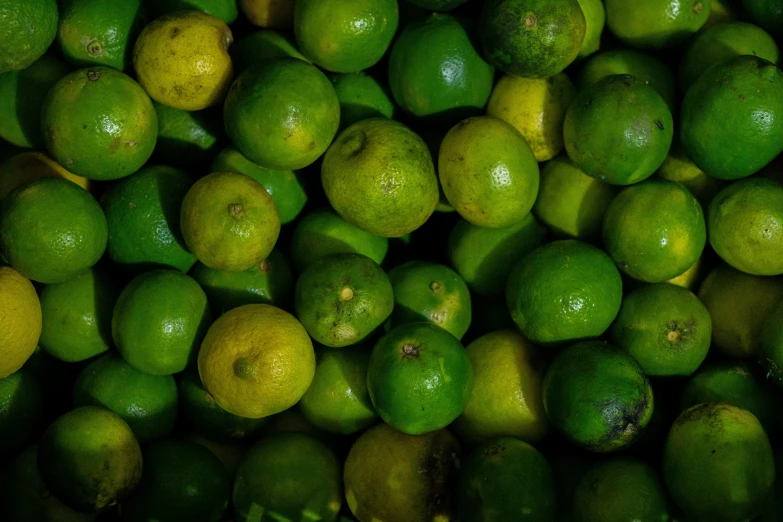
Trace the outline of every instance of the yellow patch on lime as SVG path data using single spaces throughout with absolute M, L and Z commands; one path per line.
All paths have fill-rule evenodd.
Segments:
M 72 181 L 86 190 L 90 189 L 90 181 L 85 178 L 71 173 L 44 153 L 36 151 L 26 151 L 11 157 L 0 166 L 0 199 L 2 199 L 16 187 L 30 181 L 46 177 L 60 177 Z

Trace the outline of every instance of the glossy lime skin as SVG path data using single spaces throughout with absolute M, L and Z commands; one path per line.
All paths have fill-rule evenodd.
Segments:
M 171 270 L 153 270 L 137 276 L 123 290 L 115 306 L 112 319 L 112 333 L 117 348 L 125 360 L 139 370 L 155 375 L 168 375 L 182 371 L 195 360 L 199 346 L 211 321 L 211 315 L 206 296 L 195 280 L 177 271 Z
M 468 402 L 473 385 L 473 373 L 469 357 L 457 338 L 442 328 L 428 323 L 409 323 L 393 328 L 377 342 L 371 354 L 367 375 L 367 385 L 375 409 L 385 422 L 403 433 L 410 435 L 418 435 L 435 431 L 448 425 L 461 414 Z
M 70 181 L 60 178 L 44 178 L 19 186 L 5 198 L 0 214 L 0 251 L 11 266 L 28 278 L 38 282 L 50 284 L 64 282 L 94 265 L 102 256 L 106 247 L 108 231 L 105 217 L 97 201 L 86 191 Z
M 141 271 L 150 268 L 173 268 L 186 273 L 196 261 L 196 257 L 187 248 L 181 233 L 179 216 L 182 200 L 195 180 L 183 171 L 162 165 L 144 168 L 112 185 L 102 196 L 101 202 L 108 224 L 108 255 L 114 262 L 135 271 Z
M 12 144 L 20 147 L 42 149 L 43 145 L 43 136 L 41 130 L 41 105 L 49 90 L 57 81 L 69 72 L 69 68 L 59 60 L 53 57 L 44 55 L 26 68 L 18 71 L 10 71 L 0 74 L 0 137 Z
M 783 187 L 773 181 L 762 178 L 750 178 L 735 182 L 725 188 L 715 196 L 709 206 L 707 218 L 710 244 L 722 259 L 735 268 L 748 274 L 769 276 L 783 274 Z
M 474 27 L 470 20 L 453 16 L 449 14 L 434 13 L 424 18 L 411 21 L 400 32 L 389 54 L 389 78 L 391 90 L 395 100 L 400 107 L 417 117 L 455 121 L 462 117 L 476 114 L 485 106 L 492 90 L 494 75 L 494 68 L 485 62 L 473 44 Z
M 559 343 L 597 337 L 603 334 L 615 318 L 620 308 L 622 295 L 622 281 L 615 265 L 605 253 L 594 246 L 575 240 L 560 240 L 543 245 L 526 256 L 512 269 L 507 285 L 506 296 L 508 308 L 515 322 L 525 337 L 536 343 Z
M 587 174 L 608 183 L 619 185 L 628 185 L 639 182 L 652 175 L 665 160 L 673 139 L 673 122 L 670 109 L 657 91 L 645 82 L 631 75 L 613 75 L 594 82 L 578 93 L 567 111 L 564 123 L 564 135 L 566 151 L 574 164 Z
M 459 488 L 461 520 L 465 522 L 506 522 L 512 520 L 524 520 L 528 522 L 546 522 L 554 520 L 556 508 L 556 484 L 553 470 L 543 455 L 531 445 L 518 439 L 510 437 L 499 437 L 483 443 L 473 450 L 464 461 Z M 519 513 L 524 513 L 523 518 L 519 518 Z
M 12 457 L 16 455 L 33 440 L 37 439 L 45 425 L 45 397 L 41 384 L 35 374 L 27 369 L 23 368 L 0 380 L 0 441 L 1 446 L 0 453 L 1 458 Z
M 710 15 L 710 0 L 652 0 L 631 4 L 618 0 L 605 0 L 607 28 L 618 38 L 629 46 L 642 49 L 659 49 L 676 46 L 698 31 L 707 21 Z
M 344 129 L 353 124 L 364 119 L 382 117 L 393 119 L 396 108 L 384 84 L 365 72 L 358 72 L 354 73 L 336 74 L 329 75 L 340 103 L 341 112 L 340 121 L 340 128 Z
M 546 412 L 554 427 L 573 443 L 594 452 L 610 452 L 626 448 L 638 440 L 651 419 L 653 410 L 653 390 L 647 377 L 637 362 L 622 349 L 603 342 L 585 341 L 574 345 L 559 353 L 547 369 L 542 386 L 542 391 Z
M 55 39 L 58 23 L 58 5 L 56 0 L 5 0 L 0 8 L 0 65 L 0 73 L 23 69 L 29 66 L 43 55 Z
M 700 256 L 706 243 L 706 227 L 702 207 L 693 195 L 678 183 L 665 180 L 650 179 L 639 184 L 625 188 L 615 197 L 606 212 L 603 227 L 603 237 L 605 249 L 620 269 L 635 279 L 646 282 L 664 282 L 685 272 Z
M 737 57 L 727 60 L 704 72 L 687 91 L 682 103 L 680 121 L 680 134 L 684 150 L 697 166 L 710 175 L 720 179 L 733 180 L 749 176 L 764 167 L 783 150 L 783 73 L 772 62 L 751 55 Z
M 187 111 L 161 104 L 153 100 L 153 104 L 158 118 L 158 137 L 156 145 L 154 158 L 158 159 L 164 164 L 198 172 L 203 172 L 221 149 L 225 139 L 225 132 L 222 119 L 222 112 L 217 108 L 212 108 L 199 111 Z
M 479 23 L 479 37 L 487 60 L 490 64 L 508 74 L 531 78 L 541 78 L 553 76 L 567 67 L 579 55 L 586 30 L 585 17 L 577 0 L 488 0 L 485 4 Z
M 158 129 L 157 115 L 150 99 L 140 85 L 128 76 L 116 70 L 104 67 L 94 67 L 75 71 L 60 79 L 49 92 L 43 104 L 41 125 L 46 148 L 55 160 L 68 170 L 89 179 L 102 180 L 112 180 L 126 176 L 138 170 L 150 158 L 155 146 Z
M 368 336 L 390 316 L 394 305 L 393 290 L 387 274 L 373 261 L 364 255 L 351 253 L 336 253 L 323 257 L 311 265 L 300 275 L 295 288 L 295 305 L 296 315 L 314 340 L 328 347 L 343 347 L 358 343 Z
M 254 163 L 270 169 L 281 170 L 291 170 L 304 168 L 312 163 L 325 152 L 338 130 L 340 114 L 339 102 L 329 79 L 315 66 L 295 58 L 279 58 L 247 69 L 237 77 L 228 93 L 224 106 L 224 118 L 227 134 L 239 151 Z

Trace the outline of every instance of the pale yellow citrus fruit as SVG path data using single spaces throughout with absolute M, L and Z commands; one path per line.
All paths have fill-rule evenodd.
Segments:
M 11 157 L 0 165 L 0 199 L 4 198 L 11 190 L 24 183 L 46 177 L 60 177 L 72 181 L 86 190 L 90 189 L 90 182 L 85 178 L 71 173 L 44 153 L 36 151 L 26 151 Z
M 0 266 L 0 378 L 4 378 L 20 369 L 34 351 L 40 336 L 42 328 L 42 314 L 39 299 L 31 282 L 11 267 L 5 266 Z

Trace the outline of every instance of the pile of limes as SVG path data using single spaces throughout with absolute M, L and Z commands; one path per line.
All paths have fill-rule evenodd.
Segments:
M 0 522 L 779 522 L 783 515 L 783 75 L 777 66 L 783 35 L 782 0 L 0 0 Z

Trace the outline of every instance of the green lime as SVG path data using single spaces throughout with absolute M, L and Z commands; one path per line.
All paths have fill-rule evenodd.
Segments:
M 58 19 L 58 5 L 56 0 L 6 0 L 0 9 L 0 74 L 8 71 L 25 69 L 42 56 L 53 42 L 57 33 Z
M 22 452 L 9 464 L 5 478 L 3 491 L 0 495 L 0 516 L 5 520 L 17 522 L 93 522 L 97 516 L 92 514 L 78 513 L 65 505 L 49 492 L 40 475 L 38 469 L 37 446 L 33 445 Z
M 130 365 L 139 370 L 154 375 L 168 375 L 182 371 L 195 359 L 201 342 L 211 322 L 211 315 L 206 295 L 194 279 L 177 271 L 160 269 L 143 273 L 132 280 L 122 291 L 114 308 L 112 319 L 113 338 L 119 352 Z
M 391 91 L 397 104 L 415 117 L 453 121 L 478 113 L 486 104 L 492 90 L 494 75 L 494 69 L 482 59 L 473 42 L 474 29 L 471 20 L 443 13 L 434 13 L 424 18 L 413 20 L 404 26 L 392 47 L 389 57 L 389 78 Z
M 23 368 L 0 380 L 0 459 L 15 456 L 33 440 L 37 439 L 44 425 L 44 395 L 36 375 L 27 368 Z
M 586 20 L 578 0 L 499 0 L 485 3 L 479 23 L 479 36 L 487 61 L 496 68 L 510 75 L 532 78 L 550 77 L 560 72 L 576 59 L 581 49 L 586 32 Z
M 310 61 L 297 49 L 295 41 L 286 34 L 271 30 L 261 30 L 249 34 L 235 43 L 230 49 L 233 65 L 236 71 L 241 72 L 253 65 L 257 65 L 269 60 L 288 57 L 295 58 L 308 62 Z M 287 2 L 290 0 L 278 0 Z
M 548 522 L 554 520 L 556 505 L 555 478 L 551 467 L 544 456 L 530 444 L 511 437 L 502 437 L 485 442 L 470 453 L 464 463 L 460 478 L 459 494 L 460 498 L 460 520 L 467 522 L 506 522 L 512 520 L 523 520 L 533 522 Z
M 482 295 L 492 296 L 501 295 L 505 291 L 507 278 L 512 267 L 524 256 L 544 243 L 546 230 L 535 218 L 532 214 L 527 214 L 519 224 L 504 228 L 488 228 L 476 226 L 463 219 L 459 220 L 454 226 L 448 238 L 447 255 L 451 264 L 465 281 L 472 292 Z
M 143 0 L 126 0 L 119 2 L 112 0 L 61 0 L 57 40 L 64 57 L 75 67 L 106 66 L 122 71 L 130 69 L 133 44 L 147 21 L 146 10 Z
M 698 31 L 707 21 L 710 15 L 710 0 L 651 0 L 630 4 L 621 0 L 605 0 L 607 26 L 616 37 L 630 46 L 645 49 L 659 49 L 676 46 Z
M 578 0 L 584 15 L 586 26 L 585 35 L 577 58 L 582 59 L 598 51 L 600 47 L 601 36 L 604 28 L 606 15 L 604 6 L 602 0 Z
M 760 178 L 750 178 L 733 183 L 719 192 L 711 202 L 707 215 L 710 244 L 718 255 L 731 266 L 749 274 L 766 276 L 783 274 L 783 186 L 771 180 Z
M 93 67 L 72 72 L 61 79 L 51 88 L 43 103 L 41 124 L 46 148 L 55 160 L 73 173 L 95 180 L 112 180 L 126 176 L 136 171 L 150 158 L 156 143 L 158 128 L 157 116 L 151 101 L 142 87 L 127 75 L 106 67 Z
M 783 73 L 772 62 L 751 55 L 732 58 L 715 65 L 699 76 L 687 91 L 682 102 L 680 134 L 684 152 L 690 157 L 697 166 L 713 177 L 730 180 L 746 177 L 758 171 L 783 151 Z
M 378 418 L 368 393 L 367 375 L 370 358 L 369 350 L 359 347 L 348 350 L 324 347 L 316 351 L 316 367 L 315 376 L 309 388 L 298 404 L 306 418 L 316 427 L 329 432 L 347 435 L 359 432 L 376 422 Z
M 218 153 L 212 164 L 211 172 L 235 172 L 251 177 L 261 184 L 271 196 L 277 210 L 281 225 L 289 223 L 297 217 L 307 202 L 307 195 L 298 174 L 289 170 L 278 170 L 264 168 L 250 161 L 235 148 L 228 146 Z
M 59 60 L 50 56 L 44 55 L 25 69 L 5 72 L 0 75 L 0 137 L 14 145 L 21 147 L 42 149 L 44 144 L 41 129 L 41 106 L 50 88 L 61 78 L 69 72 L 69 68 Z
M 753 21 L 771 32 L 774 36 L 779 37 L 783 32 L 783 7 L 777 2 L 773 0 L 740 0 L 740 4 L 747 14 Z
M 762 505 L 773 486 L 775 475 L 775 462 L 768 438 L 757 418 L 746 410 L 723 403 L 710 403 L 693 406 L 680 414 L 668 434 L 663 454 L 662 471 L 669 492 L 677 504 L 690 519 L 724 522 L 752 519 L 761 513 Z
M 266 418 L 256 419 L 242 417 L 230 413 L 217 404 L 213 396 L 204 388 L 197 371 L 188 370 L 182 373 L 179 379 L 179 392 L 182 418 L 188 427 L 194 432 L 200 435 L 219 442 L 233 442 L 241 440 L 254 438 L 266 422 Z
M 116 264 L 137 271 L 159 267 L 174 268 L 186 273 L 197 259 L 186 247 L 181 233 L 179 216 L 183 198 L 193 184 L 193 179 L 183 171 L 172 167 L 159 165 L 144 168 L 112 185 L 103 194 L 101 202 L 108 224 L 108 255 Z
M 457 212 L 465 219 L 475 225 L 490 228 L 504 228 L 520 223 L 533 207 L 539 188 L 539 169 L 534 155 L 524 136 L 506 121 L 487 116 L 464 119 L 450 130 L 441 144 L 438 161 L 438 170 L 444 193 Z
M 617 187 L 603 182 L 596 178 L 587 175 L 574 165 L 565 154 L 547 162 L 541 171 L 539 193 L 533 208 L 534 215 L 558 237 L 578 239 L 593 241 L 601 238 L 601 230 L 605 212 L 610 203 L 619 191 Z
M 178 407 L 178 395 L 176 383 L 173 377 L 169 375 L 161 376 L 144 373 L 134 368 L 116 354 L 106 354 L 87 365 L 76 380 L 73 393 L 73 404 L 76 408 L 84 406 L 101 406 L 117 414 L 130 426 L 140 443 L 167 435 L 173 429 Z
M 213 16 L 221 20 L 226 24 L 233 24 L 238 17 L 237 0 L 157 0 L 150 3 L 151 9 L 159 16 L 168 13 L 185 10 L 191 10 L 195 9 Z
M 325 152 L 338 130 L 340 111 L 339 101 L 330 81 L 317 67 L 301 60 L 293 58 L 278 58 L 246 69 L 231 86 L 224 105 L 224 119 L 227 134 L 239 151 L 251 161 L 266 168 L 280 170 L 300 169 L 311 164 Z
M 388 249 L 388 238 L 371 234 L 345 221 L 330 209 L 319 209 L 310 212 L 298 221 L 291 237 L 291 249 L 290 254 L 293 264 L 300 272 L 324 256 L 333 253 L 352 253 L 363 254 L 379 264 L 383 262 Z
M 250 23 L 257 26 L 273 28 L 280 30 L 291 30 L 293 27 L 293 23 L 295 2 L 290 0 L 237 0 L 238 6 Z
M 658 473 L 651 465 L 643 461 L 627 457 L 620 457 L 598 463 L 589 468 L 579 480 L 573 493 L 571 501 L 573 522 L 611 522 L 623 520 L 646 521 L 671 521 L 672 512 L 665 486 Z
M 657 172 L 657 176 L 666 180 L 678 182 L 690 191 L 702 205 L 705 209 L 714 197 L 727 183 L 722 180 L 711 177 L 693 163 L 682 150 L 679 140 L 675 140 L 667 157 Z
M 699 259 L 706 243 L 706 234 L 704 214 L 698 201 L 688 190 L 678 183 L 659 179 L 650 179 L 636 185 L 625 188 L 616 196 L 606 211 L 603 226 L 603 237 L 605 249 L 622 271 L 635 279 L 646 282 L 662 282 L 682 274 Z
M 341 113 L 340 120 L 340 128 L 343 129 L 361 120 L 381 117 L 393 119 L 395 111 L 395 107 L 385 86 L 371 75 L 361 71 L 356 73 L 333 74 L 330 77 L 339 101 Z
M 638 80 L 649 85 L 657 91 L 671 109 L 675 107 L 678 100 L 676 96 L 676 84 L 674 75 L 669 67 L 655 56 L 634 49 L 624 48 L 603 51 L 590 58 L 583 66 L 578 78 L 578 85 L 581 90 L 605 77 L 620 74 L 633 76 Z
M 278 212 L 271 196 L 261 184 L 249 176 L 233 172 L 217 172 L 201 178 L 189 189 L 182 202 L 180 221 L 183 238 L 188 249 L 195 254 L 199 261 L 212 268 L 220 270 L 243 271 L 257 265 L 267 257 L 276 243 L 280 230 L 280 222 Z
M 190 274 L 199 284 L 206 294 L 214 315 L 218 316 L 236 307 L 253 303 L 266 303 L 285 308 L 289 308 L 294 287 L 294 275 L 289 262 L 278 249 L 273 249 L 269 256 L 259 264 L 241 272 L 216 270 L 208 267 L 202 263 L 197 263 Z
M 514 321 L 524 336 L 535 343 L 560 343 L 601 336 L 608 328 L 620 309 L 622 294 L 622 283 L 620 275 L 613 262 L 604 252 L 593 246 L 576 240 L 560 240 L 543 245 L 524 257 L 511 271 L 506 290 L 507 305 Z
M 449 267 L 436 263 L 420 261 L 410 261 L 395 268 L 388 273 L 393 289 L 395 302 L 390 324 L 394 327 L 403 324 L 417 322 L 428 322 L 443 328 L 459 339 L 463 337 L 470 325 L 472 315 L 470 293 L 464 280 Z
M 769 312 L 762 326 L 759 337 L 759 355 L 761 364 L 767 373 L 767 378 L 771 380 L 780 386 L 783 386 L 783 301 L 778 301 L 777 305 Z
M 448 425 L 462 413 L 468 402 L 473 386 L 473 375 L 470 359 L 457 338 L 444 329 L 429 323 L 408 323 L 392 329 L 378 341 L 371 354 L 367 375 L 367 384 L 373 405 L 382 419 L 397 430 L 407 434 L 416 435 L 435 431 Z
M 400 123 L 386 119 L 374 118 L 358 122 L 344 130 L 329 148 L 324 158 L 321 173 L 322 184 L 329 202 L 339 215 L 348 222 L 372 234 L 387 237 L 400 237 L 419 228 L 432 215 L 438 202 L 438 184 L 431 156 L 426 143 L 412 131 Z
M 358 343 L 374 332 L 390 315 L 394 306 L 393 290 L 387 274 L 372 260 L 364 255 L 351 253 L 338 253 L 325 256 L 312 264 L 300 275 L 295 287 L 295 307 L 297 316 L 314 340 L 329 347 L 342 347 Z
M 659 283 L 642 286 L 625 295 L 618 315 L 609 331 L 609 338 L 614 344 L 623 348 L 635 358 L 647 375 L 661 376 L 690 375 L 697 370 L 705 358 L 710 347 L 712 331 L 712 321 L 709 311 L 690 290 L 667 283 Z
M 122 522 L 218 522 L 226 509 L 230 495 L 230 481 L 224 465 L 209 449 L 190 441 L 163 440 L 152 442 L 143 449 L 144 468 L 141 480 L 134 492 L 120 504 L 119 511 Z
M 669 107 L 657 91 L 644 81 L 630 75 L 613 75 L 596 80 L 578 93 L 567 111 L 564 123 L 564 138 L 566 151 L 573 163 L 585 173 L 608 183 L 619 185 L 630 185 L 646 179 L 658 169 L 666 158 L 673 139 L 673 121 Z
M 541 394 L 541 384 L 545 363 L 537 348 L 514 330 L 506 329 L 491 332 L 480 337 L 465 347 L 473 369 L 474 385 L 468 403 L 461 415 L 455 422 L 454 427 L 463 440 L 477 442 L 496 437 L 516 437 L 531 443 L 539 442 L 549 432 L 549 422 L 545 414 Z
M 765 319 L 783 297 L 783 277 L 764 277 L 747 274 L 722 263 L 710 272 L 701 284 L 698 295 L 710 313 L 713 320 L 712 342 L 714 347 L 728 356 L 738 358 L 754 358 L 758 353 L 759 337 Z
M 39 343 L 44 352 L 57 359 L 69 363 L 85 361 L 109 350 L 112 346 L 111 323 L 111 314 L 120 292 L 118 285 L 111 273 L 101 268 L 89 269 L 62 283 L 45 285 L 39 291 L 43 321 L 43 327 Z
M 97 406 L 84 406 L 70 411 L 61 416 L 48 427 L 41 439 L 38 449 L 38 469 L 45 484 L 52 494 L 69 507 L 79 512 L 92 513 L 106 511 L 128 495 L 138 484 L 142 474 L 142 453 L 138 442 L 129 426 L 122 418 L 108 410 Z
M 375 65 L 383 56 L 391 43 L 397 29 L 399 18 L 397 2 L 393 0 L 296 0 L 294 11 L 294 30 L 299 47 L 304 55 L 321 67 L 329 71 L 342 73 L 359 71 Z
M 35 281 L 50 284 L 64 282 L 94 265 L 102 256 L 106 247 L 108 233 L 106 219 L 97 201 L 86 191 L 70 181 L 60 178 L 41 178 L 18 187 L 5 198 L 0 213 L 0 250 L 9 263 L 24 276 Z
M 254 522 L 267 518 L 271 520 L 313 520 L 328 522 L 335 521 L 342 504 L 341 469 L 337 459 L 329 448 L 317 440 L 302 434 L 291 433 L 272 436 L 262 440 L 251 447 L 245 455 L 238 470 L 233 489 L 233 505 L 237 522 Z
M 461 449 L 456 438 L 445 429 L 418 436 L 403 434 L 382 422 L 362 434 L 351 447 L 344 468 L 345 497 L 351 512 L 359 521 L 382 520 L 386 522 L 438 521 L 457 520 L 457 501 L 455 488 L 459 482 Z M 382 484 L 399 484 L 399 487 L 377 487 Z
M 155 150 L 155 157 L 160 159 L 162 163 L 185 169 L 202 171 L 212 161 L 222 145 L 224 132 L 221 113 L 213 109 L 209 109 L 198 111 L 187 111 L 167 106 L 153 101 L 158 120 L 158 138 Z
M 547 369 L 542 386 L 543 401 L 546 412 L 553 426 L 570 441 L 590 451 L 601 452 L 616 451 L 630 446 L 640 438 L 651 419 L 653 410 L 653 390 L 647 377 L 639 364 L 623 349 L 599 341 L 585 341 L 571 346 L 558 354 Z

